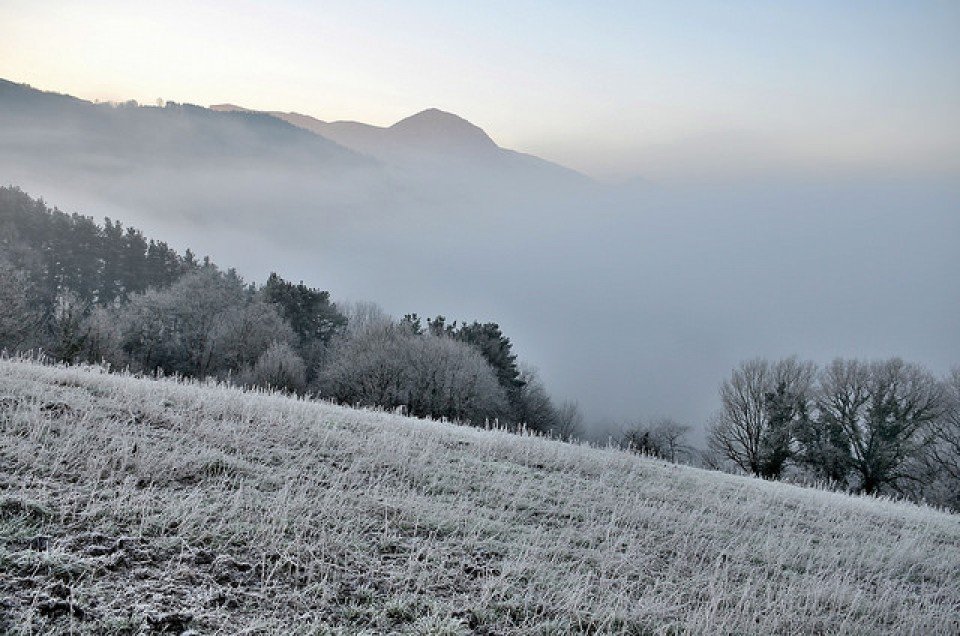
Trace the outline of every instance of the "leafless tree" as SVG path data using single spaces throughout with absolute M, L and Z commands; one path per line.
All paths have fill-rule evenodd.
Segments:
M 369 301 L 348 301 L 346 302 L 338 302 L 337 306 L 340 311 L 347 319 L 347 330 L 354 333 L 358 332 L 369 326 L 377 324 L 384 325 L 394 322 L 387 313 L 377 304 Z
M 791 452 L 792 428 L 808 407 L 816 368 L 814 364 L 791 357 L 772 363 L 761 358 L 743 362 L 720 387 L 721 409 L 708 433 L 708 443 L 711 449 L 732 461 L 744 471 L 767 478 L 778 478 Z
M 673 463 L 681 461 L 691 448 L 686 442 L 691 427 L 670 418 L 662 418 L 654 423 L 652 430 L 663 458 Z
M 649 455 L 675 463 L 679 462 L 689 455 L 691 448 L 686 442 L 686 438 L 692 427 L 680 423 L 671 418 L 661 418 L 649 424 L 641 423 L 631 428 L 623 434 L 622 445 L 638 453 Z
M 390 322 L 374 322 L 364 326 L 353 325 L 346 335 L 334 341 L 325 367 L 317 378 L 321 394 L 345 403 L 373 406 L 396 407 L 408 403 L 405 392 L 407 371 L 404 365 L 405 357 L 404 344 L 405 334 Z
M 552 401 L 537 372 L 532 366 L 522 365 L 520 369 L 520 379 L 521 383 L 515 403 L 515 411 L 513 418 L 516 424 L 535 431 L 546 432 L 550 431 L 557 421 L 557 413 Z
M 960 367 L 956 367 L 943 381 L 943 410 L 941 416 L 932 422 L 928 434 L 927 442 L 918 467 L 922 482 L 915 492 L 915 496 L 926 500 L 931 503 L 960 510 Z
M 899 357 L 884 361 L 867 364 L 856 360 L 835 360 L 821 374 L 817 405 L 820 419 L 838 426 L 849 449 L 851 469 L 858 479 L 858 487 L 864 493 L 875 493 L 886 487 L 896 488 L 898 480 L 911 480 L 910 462 L 916 458 L 929 438 L 923 432 L 945 414 L 944 389 L 934 376 L 917 365 L 905 363 Z
M 551 432 L 563 439 L 569 439 L 576 436 L 582 432 L 583 426 L 583 416 L 581 411 L 577 402 L 566 400 L 556 410 L 556 420 Z

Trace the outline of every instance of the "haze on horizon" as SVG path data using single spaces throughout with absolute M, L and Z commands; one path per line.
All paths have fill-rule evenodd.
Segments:
M 326 120 L 355 120 L 385 126 L 431 106 L 455 113 L 483 127 L 500 145 L 531 153 L 606 180 L 690 181 L 763 178 L 772 174 L 850 176 L 880 171 L 890 174 L 960 174 L 960 4 L 944 2 L 881 3 L 787 2 L 557 2 L 547 6 L 530 1 L 500 0 L 474 5 L 439 1 L 318 3 L 289 0 L 267 3 L 216 0 L 131 3 L 108 0 L 84 2 L 7 0 L 0 7 L 0 77 L 89 99 L 154 101 L 158 98 L 203 105 L 230 102 L 257 109 L 295 111 Z
M 0 143 L 0 178 L 67 211 L 118 219 L 182 249 L 188 246 L 258 282 L 272 271 L 331 291 L 335 299 L 373 300 L 397 316 L 407 312 L 500 322 L 522 358 L 538 367 L 555 399 L 578 399 L 591 423 L 619 424 L 666 414 L 702 427 L 717 406 L 717 383 L 742 359 L 791 355 L 825 362 L 836 356 L 878 358 L 899 355 L 941 374 L 960 362 L 960 69 L 960 7 L 946 3 L 690 3 L 674 4 L 492 2 L 470 7 L 438 2 L 408 2 L 402 7 L 361 2 L 312 8 L 313 3 L 179 2 L 143 6 L 101 1 L 34 3 L 11 0 L 0 5 L 0 78 L 89 99 L 220 103 L 386 125 L 433 106 L 480 125 L 500 146 L 534 154 L 606 181 L 637 180 L 568 198 L 554 181 L 502 184 L 453 166 L 438 180 L 422 175 L 394 190 L 369 177 L 325 183 L 313 165 L 299 170 L 248 154 L 242 169 L 196 163 L 184 167 L 175 148 L 163 170 L 148 170 L 76 143 L 55 167 L 44 149 L 34 170 Z M 52 137 L 42 129 L 6 131 L 26 142 Z M 61 141 L 86 140 L 85 131 L 67 131 Z

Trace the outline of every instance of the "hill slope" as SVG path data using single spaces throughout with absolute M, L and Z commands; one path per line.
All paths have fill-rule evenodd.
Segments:
M 217 387 L 108 375 L 89 368 L 62 369 L 0 360 L 0 554 L 4 628 L 14 633 L 124 633 L 194 629 L 201 633 L 325 633 L 327 627 L 382 633 L 950 633 L 960 627 L 960 518 L 909 505 L 843 496 L 662 464 L 617 451 L 589 448 Z
M 448 179 L 452 171 L 470 169 L 472 178 L 479 180 L 490 179 L 485 185 L 526 182 L 530 185 L 549 181 L 556 187 L 586 187 L 591 183 L 587 177 L 573 170 L 534 156 L 499 147 L 483 129 L 454 114 L 431 107 L 386 127 L 382 127 L 353 121 L 323 121 L 310 116 L 292 112 L 270 111 L 264 113 L 328 139 L 354 151 L 404 169 L 429 169 L 434 178 Z M 231 104 L 211 105 L 210 110 L 220 112 L 249 113 L 259 112 Z M 478 175 L 477 170 L 490 173 Z
M 66 95 L 43 91 L 0 79 L 0 138 L 5 154 L 50 168 L 68 166 L 75 170 L 132 169 L 136 168 L 199 165 L 248 164 L 252 161 L 269 161 L 276 164 L 307 165 L 317 169 L 338 170 L 372 167 L 371 161 L 326 139 L 304 133 L 302 129 L 266 115 L 252 112 L 218 112 L 188 104 L 168 104 L 163 108 L 121 104 L 93 103 Z

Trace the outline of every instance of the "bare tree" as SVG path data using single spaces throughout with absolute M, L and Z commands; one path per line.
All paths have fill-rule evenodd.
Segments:
M 791 454 L 792 431 L 798 420 L 802 419 L 809 410 L 810 392 L 816 369 L 814 363 L 798 361 L 794 356 L 772 363 L 761 358 L 743 362 L 720 387 L 721 409 L 708 433 L 708 443 L 711 449 L 731 460 L 744 471 L 766 478 L 778 478 Z
M 369 301 L 348 301 L 337 303 L 337 307 L 347 320 L 347 332 L 358 332 L 367 327 L 376 324 L 383 325 L 392 323 L 393 321 L 389 315 L 377 304 Z
M 798 447 L 797 456 L 799 463 L 811 471 L 816 477 L 838 485 L 845 485 L 852 468 L 853 461 L 849 430 L 869 401 L 869 378 L 871 371 L 868 364 L 855 360 L 846 361 L 838 359 L 820 371 L 815 392 L 816 414 L 801 425 L 796 432 Z
M 427 333 L 417 339 L 416 356 L 408 362 L 415 371 L 416 383 L 411 395 L 410 408 L 415 412 L 442 414 L 457 420 L 468 420 L 476 423 L 502 415 L 507 409 L 506 395 L 497 381 L 494 370 L 476 349 L 467 344 L 443 335 L 438 336 Z
M 917 457 L 927 440 L 924 430 L 945 413 L 943 387 L 931 374 L 920 367 L 895 358 L 886 361 L 866 363 L 855 360 L 836 360 L 824 370 L 820 378 L 818 409 L 821 421 L 836 425 L 841 432 L 850 452 L 850 466 L 858 481 L 858 489 L 865 493 L 877 493 L 885 487 L 896 487 L 898 481 L 914 478 L 908 469 L 911 461 Z
M 535 368 L 524 365 L 520 369 L 519 386 L 515 403 L 515 412 L 513 416 L 517 425 L 522 425 L 534 431 L 546 432 L 550 431 L 557 421 L 557 413 L 548 392 L 541 381 Z
M 583 416 L 578 403 L 574 401 L 566 400 L 556 410 L 556 420 L 551 432 L 559 437 L 563 439 L 569 439 L 582 433 L 583 425 Z
M 649 424 L 640 423 L 630 429 L 623 434 L 622 445 L 629 449 L 639 453 L 652 456 L 676 463 L 688 456 L 691 450 L 690 446 L 686 442 L 686 438 L 692 427 L 680 423 L 671 418 L 661 418 Z
M 921 477 L 923 482 L 915 494 L 932 503 L 960 510 L 960 367 L 956 367 L 943 382 L 943 411 L 941 416 L 932 422 L 926 446 L 920 462 Z
M 690 448 L 686 441 L 691 427 L 670 418 L 663 418 L 654 423 L 652 429 L 653 435 L 660 449 L 661 457 L 673 463 L 677 463 L 689 452 Z

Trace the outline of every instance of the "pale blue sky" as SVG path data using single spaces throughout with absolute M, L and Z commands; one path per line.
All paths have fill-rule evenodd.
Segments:
M 543 2 L 491 0 L 473 3 L 425 0 L 407 2 L 193 1 L 144 2 L 0 0 L 0 77 L 89 98 L 187 101 L 204 105 L 228 101 L 254 108 L 292 110 L 327 119 L 354 119 L 385 125 L 424 108 L 437 107 L 457 113 L 485 128 L 502 145 L 532 152 L 600 177 L 711 178 L 778 172 L 960 173 L 960 2 Z

